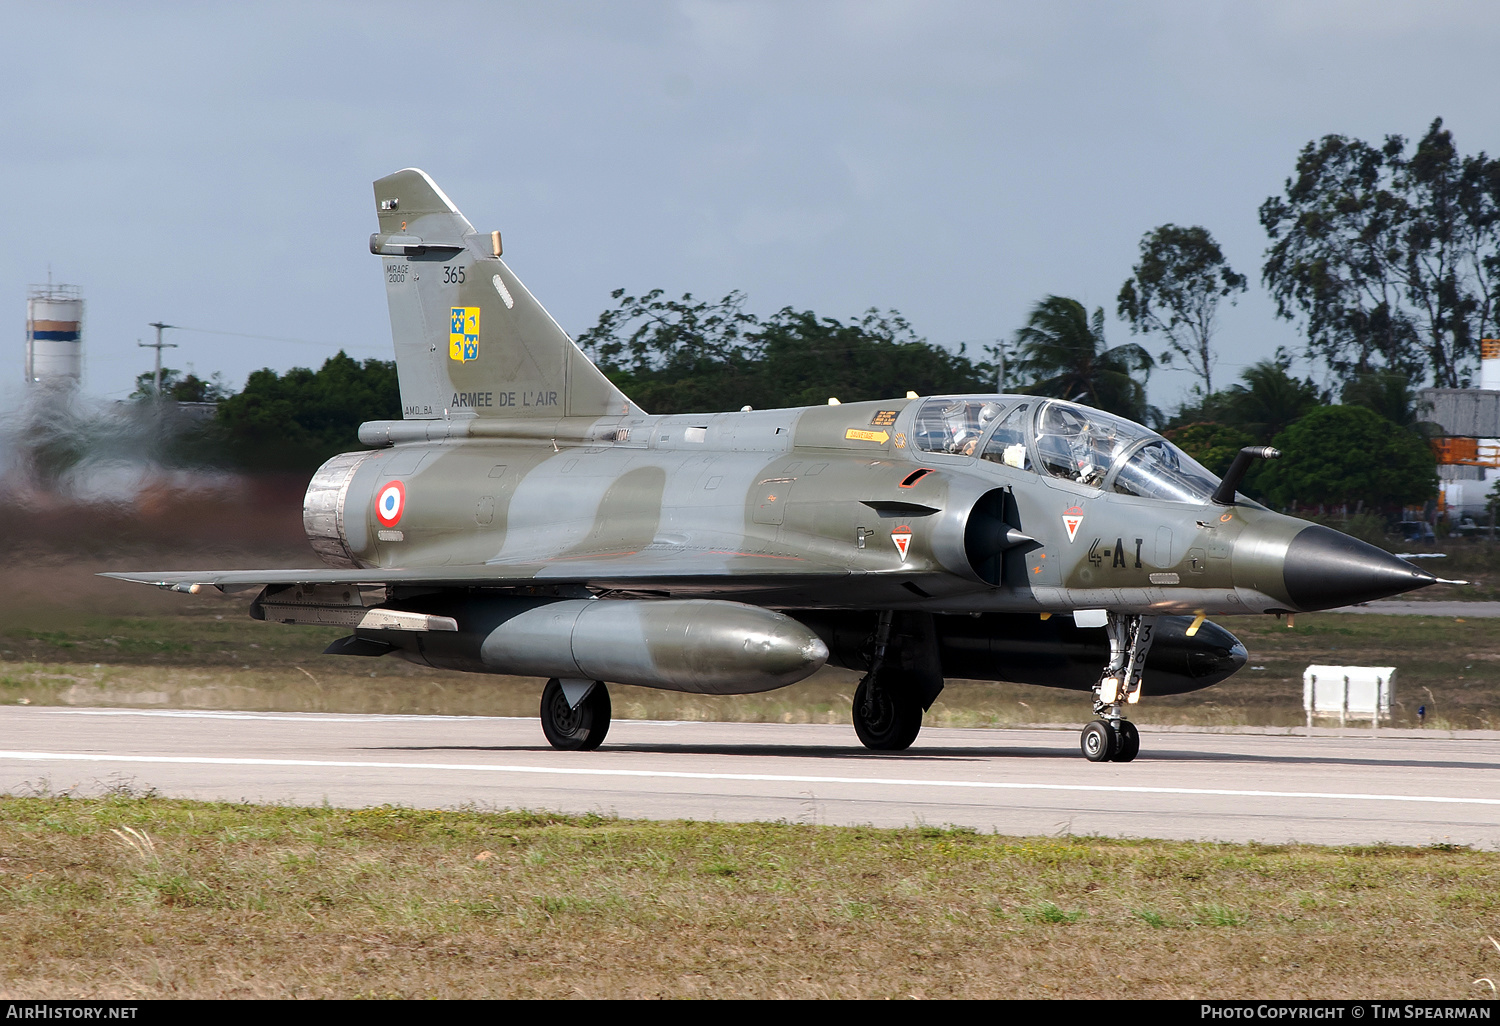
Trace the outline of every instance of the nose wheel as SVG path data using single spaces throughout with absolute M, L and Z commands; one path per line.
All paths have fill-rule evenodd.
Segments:
M 1111 721 L 1100 719 L 1090 723 L 1083 729 L 1080 739 L 1080 747 L 1085 758 L 1092 762 L 1114 761 L 1119 762 L 1130 762 L 1139 754 L 1140 740 L 1138 728 L 1128 720 Z

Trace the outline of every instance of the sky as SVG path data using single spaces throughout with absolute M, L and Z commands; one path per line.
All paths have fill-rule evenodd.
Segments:
M 618 0 L 612 2 L 38 4 L 7 2 L 5 87 L 0 90 L 0 324 L 12 317 L 8 357 L 0 347 L 0 397 L 20 395 L 27 285 L 48 279 L 81 285 L 86 302 L 86 391 L 119 399 L 151 364 L 152 320 L 193 328 L 167 332 L 166 363 L 240 387 L 253 369 L 317 365 L 341 348 L 358 358 L 393 356 L 378 259 L 366 247 L 375 225 L 371 181 L 407 165 L 426 169 L 479 230 L 502 229 L 507 263 L 572 335 L 590 328 L 616 288 L 716 298 L 738 288 L 760 315 L 788 306 L 841 318 L 894 307 L 930 342 L 976 347 L 1012 334 L 1044 295 L 1062 294 L 1106 309 L 1110 342 L 1131 340 L 1114 306 L 1144 233 L 1165 222 L 1208 227 L 1252 289 L 1220 318 L 1218 383 L 1301 338 L 1258 284 L 1267 242 L 1256 209 L 1283 186 L 1303 145 L 1326 134 L 1416 139 L 1440 115 L 1463 152 L 1500 152 L 1496 67 L 1500 6 L 1491 2 L 1356 0 L 1137 2 Z M 1194 380 L 1185 370 L 1160 369 L 1150 379 L 1152 402 L 1175 407 Z

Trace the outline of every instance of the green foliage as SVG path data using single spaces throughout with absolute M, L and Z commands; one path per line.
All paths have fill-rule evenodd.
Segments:
M 1483 154 L 1461 157 L 1439 117 L 1409 155 L 1403 137 L 1391 134 L 1380 147 L 1334 134 L 1304 146 L 1282 196 L 1268 198 L 1260 209 L 1260 221 L 1273 242 L 1262 273 L 1283 317 L 1305 316 L 1309 349 L 1341 374 L 1387 370 L 1417 380 L 1429 372 L 1439 387 L 1466 385 L 1480 338 L 1494 332 L 1500 288 L 1500 163 Z
M 1426 501 L 1437 489 L 1436 461 L 1430 446 L 1414 432 L 1400 428 L 1365 407 L 1338 405 L 1318 408 L 1278 434 L 1272 444 L 1283 452 L 1281 459 L 1264 463 L 1255 476 L 1254 485 L 1273 503 L 1282 507 L 1349 504 L 1393 512 L 1404 506 Z
M 1118 313 L 1135 332 L 1160 333 L 1169 345 L 1161 360 L 1169 364 L 1174 356 L 1183 356 L 1191 371 L 1202 379 L 1204 392 L 1212 392 L 1212 371 L 1215 360 L 1211 345 L 1218 303 L 1246 290 L 1246 279 L 1228 266 L 1217 243 L 1205 228 L 1165 224 L 1142 237 L 1140 244 L 1140 260 L 1118 294 Z
M 1348 379 L 1341 392 L 1344 404 L 1362 406 L 1370 409 L 1386 419 L 1404 428 L 1425 433 L 1425 429 L 1432 428 L 1434 434 L 1438 433 L 1436 426 L 1423 422 L 1422 418 L 1431 405 L 1420 400 L 1411 386 L 1410 378 L 1402 374 L 1387 372 L 1372 372 Z
M 1269 444 L 1274 437 L 1308 412 L 1324 404 L 1327 398 L 1312 381 L 1292 377 L 1289 372 L 1290 357 L 1279 349 L 1275 358 L 1258 362 L 1241 373 L 1243 384 L 1237 383 L 1224 390 L 1202 397 L 1197 404 L 1184 405 L 1174 420 L 1175 427 L 1200 422 L 1214 422 L 1237 428 L 1252 437 L 1252 444 Z
M 1148 414 L 1144 382 L 1155 362 L 1139 344 L 1127 343 L 1109 349 L 1105 340 L 1103 308 L 1097 308 L 1091 318 L 1081 303 L 1073 299 L 1054 295 L 1046 297 L 1032 309 L 1025 326 L 1016 332 L 1015 341 L 1021 357 L 1016 368 L 1034 380 L 1020 391 L 1074 400 L 1141 422 Z
M 400 418 L 401 412 L 395 362 L 372 359 L 359 363 L 341 351 L 316 371 L 296 367 L 281 375 L 268 368 L 252 373 L 243 391 L 219 403 L 218 422 L 232 460 L 248 468 L 258 470 L 311 470 L 336 453 L 360 447 L 356 432 L 361 421 Z
M 743 310 L 745 295 L 735 291 L 716 302 L 696 301 L 689 293 L 678 300 L 665 300 L 661 289 L 636 298 L 616 289 L 611 295 L 618 303 L 577 340 L 614 383 L 644 408 L 656 413 L 702 412 L 822 404 L 831 396 L 847 401 L 893 397 L 914 389 L 922 394 L 983 391 L 991 387 L 992 373 L 988 366 L 924 341 L 897 312 L 872 310 L 848 323 L 788 307 L 763 320 Z
M 1198 422 L 1167 430 L 1164 435 L 1209 470 L 1221 477 L 1225 474 L 1241 448 L 1255 444 L 1254 438 L 1242 430 L 1225 424 L 1210 422 Z
M 185 403 L 218 403 L 233 393 L 223 382 L 220 373 L 214 373 L 207 381 L 190 372 L 185 375 L 175 369 L 163 367 L 161 374 L 161 399 Z M 136 376 L 136 388 L 128 398 L 139 401 L 153 401 L 156 397 L 154 369 Z

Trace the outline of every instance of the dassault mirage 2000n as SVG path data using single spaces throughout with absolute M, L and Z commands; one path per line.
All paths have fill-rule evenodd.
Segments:
M 1145 696 L 1185 693 L 1221 682 L 1245 663 L 1245 648 L 1206 615 L 1312 611 L 1392 595 L 1434 583 L 1432 574 L 1346 535 L 1271 511 L 1235 493 L 1252 459 L 1277 456 L 1273 449 L 1245 449 L 1222 482 L 1161 436 L 1137 424 L 1074 403 L 1028 395 L 952 395 L 732 413 L 650 416 L 619 391 L 570 339 L 501 259 L 500 232 L 479 233 L 423 171 L 407 168 L 373 183 L 379 228 L 369 242 L 384 268 L 404 419 L 364 423 L 358 437 L 371 449 L 334 456 L 314 476 L 305 495 L 304 527 L 325 569 L 111 574 L 179 591 L 258 588 L 251 615 L 288 624 L 342 625 L 351 631 L 326 651 L 351 656 L 394 654 L 435 667 L 546 678 L 540 716 L 547 739 L 559 749 L 595 749 L 611 720 L 607 682 L 707 694 L 759 693 L 801 681 L 827 662 L 864 672 L 853 699 L 853 725 L 863 745 L 888 752 L 908 748 L 946 679 L 1001 680 L 1076 690 L 1092 697 L 1096 719 L 1082 731 L 1081 748 L 1090 761 L 1131 761 L 1141 742 L 1126 713 Z

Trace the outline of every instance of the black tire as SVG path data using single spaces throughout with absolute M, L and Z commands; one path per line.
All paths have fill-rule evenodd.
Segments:
M 900 682 L 881 682 L 870 695 L 868 680 L 863 680 L 857 687 L 853 701 L 853 722 L 857 736 L 865 747 L 878 751 L 900 751 L 909 748 L 916 738 L 921 728 L 923 711 L 920 700 L 913 689 L 899 687 Z M 865 710 L 867 697 L 871 699 L 871 708 L 868 715 Z
M 1140 747 L 1140 736 L 1137 727 L 1131 722 L 1123 720 L 1119 722 L 1117 733 L 1119 740 L 1118 749 L 1113 758 L 1117 762 L 1130 762 L 1138 755 Z
M 540 706 L 541 725 L 548 742 L 555 748 L 562 750 L 585 751 L 596 749 L 603 741 L 610 727 L 612 707 L 607 689 L 602 682 L 598 683 L 576 708 L 570 708 L 559 681 L 554 678 L 548 681 L 543 691 Z
M 1092 762 L 1102 762 L 1112 760 L 1118 748 L 1119 740 L 1117 734 L 1106 721 L 1096 720 L 1088 724 L 1081 733 L 1080 744 L 1081 750 L 1086 759 Z

